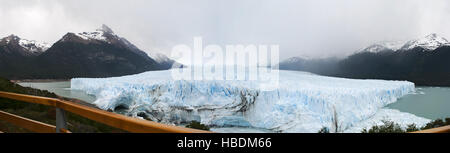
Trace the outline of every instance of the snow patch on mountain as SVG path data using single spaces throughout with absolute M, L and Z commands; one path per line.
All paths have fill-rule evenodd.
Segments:
M 77 33 L 76 35 L 81 38 L 87 40 L 93 39 L 95 40 L 99 40 L 106 41 L 106 37 L 103 36 L 103 32 L 101 31 L 97 31 L 93 32 L 87 32 Z
M 19 40 L 19 45 L 26 49 L 27 50 L 33 53 L 39 53 L 44 52 L 51 47 L 51 45 L 47 43 L 40 43 L 36 41 L 32 40 L 22 39 Z
M 356 52 L 366 52 L 377 53 L 381 51 L 392 50 L 390 51 L 406 50 L 410 50 L 417 47 L 420 47 L 426 50 L 431 51 L 432 51 L 442 46 L 450 46 L 450 44 L 446 38 L 442 37 L 437 34 L 431 34 L 421 38 L 420 38 L 408 41 L 398 41 L 382 42 L 376 43 L 365 48 L 359 50 Z
M 393 41 L 391 42 L 382 42 L 376 43 L 370 46 L 359 50 L 358 52 L 366 52 L 377 53 L 381 51 L 391 50 L 392 51 L 396 51 L 398 50 L 404 45 L 405 41 Z
M 29 40 L 21 38 L 15 35 L 11 35 L 9 36 L 2 39 L 2 40 L 6 41 L 6 44 L 15 43 L 16 43 L 22 47 L 23 49 L 32 53 L 40 53 L 45 52 L 49 47 L 50 49 L 51 45 L 47 43 L 43 42 L 39 42 L 34 40 Z
M 107 42 L 107 36 L 106 38 L 105 34 L 109 34 L 117 37 L 111 29 L 107 26 L 103 24 L 101 27 L 92 32 L 88 32 L 76 33 L 75 35 L 85 40 L 98 40 Z
M 436 34 L 431 34 L 427 36 L 425 36 L 425 37 L 409 41 L 400 49 L 403 50 L 409 50 L 414 48 L 419 47 L 423 48 L 429 51 L 432 51 L 442 46 L 449 46 L 450 44 L 447 39 Z

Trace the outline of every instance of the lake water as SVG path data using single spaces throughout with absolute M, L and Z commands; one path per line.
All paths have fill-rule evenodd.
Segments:
M 81 100 L 91 103 L 95 101 L 95 96 L 89 95 L 82 91 L 75 90 L 71 90 L 70 85 L 71 85 L 70 81 L 62 81 L 60 82 L 24 82 L 18 83 L 19 85 L 27 87 L 30 87 L 43 90 L 47 90 L 56 94 L 60 96 L 71 98 L 75 98 Z
M 416 87 L 416 93 L 405 96 L 401 98 L 396 102 L 385 107 L 399 110 L 403 112 L 407 112 L 413 114 L 417 116 L 424 117 L 430 119 L 436 119 L 441 118 L 450 117 L 450 88 L 444 87 Z M 87 94 L 82 91 L 72 90 L 70 88 L 70 81 L 64 81 L 62 82 L 23 82 L 18 84 L 23 86 L 35 88 L 43 90 L 47 90 L 56 94 L 60 96 L 74 98 L 82 100 L 91 103 L 95 101 L 95 97 Z
M 396 109 L 401 111 L 410 113 L 423 117 L 430 119 L 436 119 L 441 118 L 450 117 L 450 88 L 446 87 L 416 87 L 416 93 L 405 96 L 401 98 L 396 102 L 387 106 L 389 108 Z

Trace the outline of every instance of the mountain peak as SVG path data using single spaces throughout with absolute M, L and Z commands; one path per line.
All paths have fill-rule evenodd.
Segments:
M 427 34 L 426 38 L 435 38 L 439 36 L 435 33 L 432 33 L 428 35 Z
M 405 50 L 409 50 L 418 47 L 420 47 L 430 51 L 437 49 L 439 47 L 446 45 L 450 45 L 450 44 L 447 39 L 435 33 L 433 33 L 424 37 L 409 41 L 400 49 Z
M 10 35 L 2 39 L 3 40 L 4 40 L 8 43 L 12 41 L 17 41 L 21 39 L 17 36 L 13 34 Z
M 390 50 L 395 51 L 399 49 L 403 46 L 405 42 L 403 41 L 391 41 L 387 42 L 388 41 L 384 42 L 379 42 L 369 46 L 358 51 L 361 52 L 369 52 L 376 53 L 382 51 Z
M 99 28 L 95 30 L 100 31 L 107 33 L 113 34 L 114 33 L 111 28 L 110 29 L 107 25 L 103 24 L 101 24 L 103 25 Z
M 102 26 L 101 27 L 96 29 L 96 30 L 92 32 L 88 32 L 74 33 L 77 36 L 85 40 L 98 40 L 108 42 L 108 37 L 115 36 L 116 36 L 112 30 L 112 29 L 107 26 L 108 25 L 102 24 Z
M 18 36 L 13 34 L 10 34 L 10 35 L 5 38 L 18 38 Z
M 392 50 L 392 51 L 405 50 L 410 50 L 414 48 L 419 47 L 424 49 L 428 51 L 432 51 L 442 46 L 450 46 L 450 42 L 445 38 L 435 33 L 431 33 L 431 34 L 424 36 L 424 37 L 408 41 L 399 41 L 379 42 L 371 45 L 365 48 L 359 50 L 356 52 L 368 52 L 377 53 L 381 51 Z
M 14 44 L 18 45 L 28 51 L 32 53 L 41 53 L 45 51 L 49 48 L 50 48 L 50 44 L 43 42 L 38 42 L 34 40 L 31 40 L 23 39 L 17 36 L 17 35 L 12 34 L 0 40 L 3 42 L 4 40 L 6 43 L 7 44 Z

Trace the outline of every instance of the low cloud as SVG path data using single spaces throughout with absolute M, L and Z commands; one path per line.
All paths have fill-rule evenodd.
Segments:
M 202 36 L 206 44 L 279 44 L 282 59 L 294 56 L 304 55 L 313 57 L 342 56 L 350 54 L 356 50 L 375 42 L 387 40 L 405 40 L 422 36 L 432 33 L 438 33 L 450 39 L 450 2 L 445 0 L 369 0 L 365 1 L 357 0 L 254 0 L 240 1 L 236 0 L 222 1 L 199 0 L 187 1 L 165 0 L 135 0 L 131 1 L 113 0 L 67 0 L 63 1 L 55 0 L 2 0 L 0 7 L 0 36 L 4 37 L 10 34 L 15 34 L 28 39 L 40 40 L 52 43 L 58 40 L 67 32 L 73 32 L 92 31 L 104 23 L 108 25 L 118 34 L 128 39 L 142 49 L 149 52 L 159 52 L 169 55 L 172 47 L 178 44 L 192 44 L 194 36 Z

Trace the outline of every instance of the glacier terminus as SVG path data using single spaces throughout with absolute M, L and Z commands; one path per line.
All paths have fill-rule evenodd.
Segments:
M 227 129 L 261 129 L 267 132 L 317 132 L 324 127 L 341 132 L 359 132 L 363 128 L 377 124 L 386 119 L 399 123 L 403 126 L 414 123 L 420 126 L 431 120 L 391 109 L 383 108 L 388 104 L 396 102 L 398 98 L 415 92 L 415 84 L 405 81 L 366 80 L 350 79 L 322 76 L 304 72 L 279 70 L 279 84 L 273 91 L 261 90 L 258 81 L 237 80 L 233 81 L 221 80 L 175 80 L 170 78 L 171 70 L 163 71 L 151 71 L 133 75 L 107 78 L 75 78 L 71 80 L 71 90 L 81 90 L 96 97 L 95 104 L 102 109 L 114 111 L 130 116 L 149 119 L 153 121 L 169 124 L 182 125 L 193 121 L 197 121 L 209 126 L 217 132 L 232 132 L 236 130 L 227 131 Z M 338 122 L 338 127 L 332 125 L 334 121 Z

